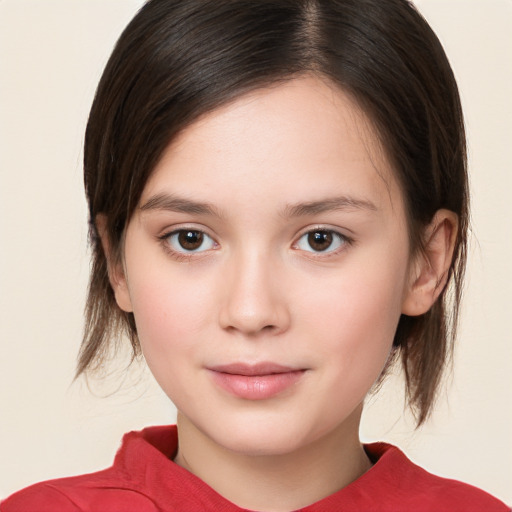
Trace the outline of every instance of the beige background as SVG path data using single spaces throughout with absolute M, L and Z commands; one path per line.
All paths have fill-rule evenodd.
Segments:
M 142 2 L 134 0 L 0 0 L 0 498 L 27 484 L 44 479 L 92 471 L 110 464 L 123 432 L 147 425 L 174 421 L 175 411 L 143 369 L 133 369 L 126 377 L 121 368 L 90 392 L 83 381 L 72 384 L 73 369 L 82 329 L 82 312 L 88 269 L 86 245 L 86 213 L 81 174 L 82 137 L 88 111 L 99 75 L 117 36 Z M 385 439 L 399 444 L 413 459 L 431 471 L 475 484 L 512 504 L 512 336 L 510 324 L 512 313 L 512 163 L 512 0 L 425 0 L 416 2 L 444 43 L 460 83 L 467 118 L 472 182 L 474 235 L 467 291 L 454 375 L 434 418 L 424 429 L 413 433 L 411 421 L 402 417 L 401 388 L 391 381 L 368 409 L 361 432 L 365 440 Z

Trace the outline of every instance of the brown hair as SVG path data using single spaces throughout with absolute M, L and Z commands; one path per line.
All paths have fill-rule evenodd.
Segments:
M 405 372 L 408 401 L 420 425 L 430 413 L 443 370 L 450 358 L 456 329 L 466 255 L 466 237 L 468 225 L 468 195 L 465 138 L 460 101 L 455 79 L 441 44 L 424 19 L 408 0 L 149 0 L 122 33 L 103 74 L 91 110 L 85 138 L 84 175 L 90 218 L 90 239 L 93 255 L 84 334 L 76 375 L 99 368 L 112 343 L 125 332 L 131 341 L 134 357 L 141 353 L 133 316 L 118 309 L 108 277 L 107 264 L 95 223 L 98 213 L 106 217 L 106 235 L 115 254 L 121 253 L 123 234 L 150 175 L 167 145 L 181 130 L 203 114 L 213 110 L 244 93 L 309 72 L 326 77 L 355 98 L 374 124 L 401 185 L 407 210 L 412 250 L 421 250 L 423 230 L 438 209 L 447 208 L 459 216 L 459 229 L 449 277 L 451 301 L 445 289 L 431 310 L 420 317 L 401 317 L 394 341 L 394 356 L 400 356 Z

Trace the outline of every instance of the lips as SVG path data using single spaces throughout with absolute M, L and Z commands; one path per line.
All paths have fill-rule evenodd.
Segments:
M 215 366 L 208 369 L 213 380 L 221 389 L 239 398 L 250 400 L 262 400 L 271 398 L 278 395 L 291 388 L 300 381 L 306 370 L 289 367 L 266 362 L 252 365 L 237 363 Z

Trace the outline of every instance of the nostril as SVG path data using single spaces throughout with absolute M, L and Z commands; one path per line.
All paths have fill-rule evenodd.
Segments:
M 242 265 L 239 261 L 224 277 L 223 296 L 218 304 L 219 324 L 223 329 L 232 333 L 238 332 L 254 338 L 261 334 L 272 335 L 287 330 L 289 322 L 288 298 L 281 288 L 275 286 L 275 282 L 268 273 L 268 262 L 263 265 L 259 259 L 255 260 L 253 254 L 251 262 Z
M 250 337 L 256 337 L 262 334 L 272 334 L 279 331 L 279 327 L 275 325 L 271 324 L 265 325 L 261 327 L 259 326 L 242 325 L 238 324 L 239 325 L 227 325 L 224 329 L 229 332 L 241 332 Z

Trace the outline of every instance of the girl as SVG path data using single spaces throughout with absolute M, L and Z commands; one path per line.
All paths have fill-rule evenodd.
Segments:
M 85 142 L 84 170 L 93 253 L 85 332 L 77 375 L 99 368 L 110 346 L 123 331 L 131 341 L 134 357 L 142 353 L 158 383 L 178 408 L 178 427 L 155 427 L 126 435 L 112 467 L 99 473 L 42 483 L 15 494 L 2 504 L 2 511 L 57 510 L 61 511 L 288 510 L 445 510 L 504 511 L 510 509 L 479 489 L 430 475 L 410 462 L 397 448 L 380 443 L 363 446 L 357 437 L 364 398 L 383 381 L 394 361 L 403 365 L 410 404 L 420 426 L 428 418 L 454 336 L 464 270 L 468 216 L 464 129 L 457 88 L 443 50 L 426 23 L 406 0 L 215 0 L 149 0 L 123 33 L 103 74 L 90 115 Z

